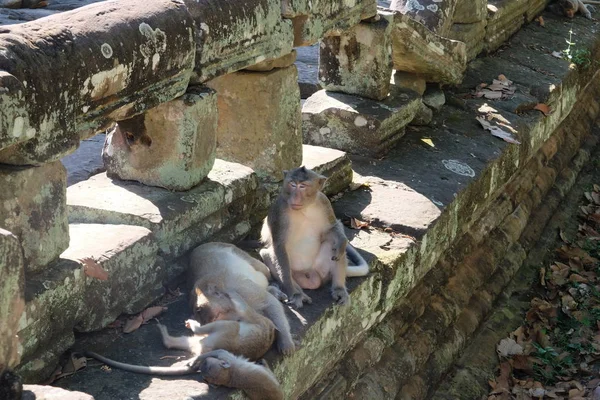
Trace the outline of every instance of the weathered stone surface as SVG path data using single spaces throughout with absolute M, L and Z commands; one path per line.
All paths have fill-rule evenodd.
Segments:
M 391 95 L 383 103 L 356 96 L 322 90 L 316 93 L 306 100 L 302 110 L 304 143 L 334 148 L 352 153 L 375 155 L 384 153 L 404 135 L 403 127 L 407 125 L 415 116 L 420 101 L 414 92 L 393 88 Z
M 0 34 L 0 47 L 5 49 L 0 60 L 4 90 L 0 96 L 3 105 L 0 110 L 0 162 L 12 164 L 37 164 L 55 160 L 76 149 L 80 140 L 108 127 L 111 121 L 126 119 L 182 94 L 187 87 L 193 66 L 195 48 L 193 21 L 183 4 L 165 0 L 152 1 L 134 0 L 125 2 L 101 3 L 27 23 L 5 27 Z
M 524 16 L 528 8 L 528 1 L 522 0 L 512 1 L 514 0 L 488 0 L 488 20 L 484 45 L 486 53 L 492 52 L 498 48 L 509 38 L 522 27 L 525 21 Z
M 91 331 L 103 328 L 123 312 L 132 313 L 138 312 L 163 293 L 163 282 L 167 276 L 167 271 L 161 258 L 157 256 L 158 247 L 153 234 L 146 228 L 122 225 L 70 224 L 71 240 L 68 248 L 59 259 L 39 274 L 28 278 L 26 285 L 26 309 L 19 327 L 19 334 L 23 348 L 23 361 L 18 372 L 29 382 L 36 381 L 53 370 L 58 356 L 73 343 L 73 330 Z M 105 281 L 86 276 L 79 259 L 91 256 L 109 275 Z
M 353 174 L 350 160 L 345 152 L 325 147 L 307 145 L 303 145 L 303 152 L 302 165 L 323 175 L 328 178 L 322 190 L 326 195 L 330 196 L 338 193 L 345 189 L 352 182 Z
M 0 3 L 0 8 L 20 8 L 22 3 L 22 0 L 1 0 Z
M 233 217 L 242 218 L 238 215 L 230 215 L 228 208 L 236 201 L 242 202 L 239 206 L 245 213 L 250 212 L 252 204 L 252 196 L 258 184 L 256 176 L 250 168 L 237 164 L 216 160 L 213 168 L 204 182 L 185 193 L 175 193 L 161 188 L 151 187 L 130 181 L 111 180 L 104 172 L 68 188 L 68 196 L 69 218 L 71 223 L 102 223 L 136 225 L 146 227 L 155 233 L 161 251 L 167 258 L 172 259 L 198 244 L 229 223 Z
M 394 16 L 394 26 L 392 30 L 392 53 L 394 69 L 418 74 L 425 78 L 427 82 L 459 83 L 466 68 L 467 57 L 466 52 L 466 45 L 462 42 L 451 40 L 433 33 L 423 25 L 400 13 L 396 12 Z
M 548 0 L 531 0 L 527 2 L 527 7 L 525 15 L 525 19 L 530 22 L 540 15 L 548 3 Z
M 446 101 L 444 92 L 438 87 L 430 86 L 426 92 L 423 96 L 422 101 L 425 105 L 437 111 L 439 111 L 445 103 Z
M 422 24 L 430 30 L 438 34 L 445 37 L 450 28 L 457 4 L 461 0 L 421 0 L 417 1 L 411 0 L 391 0 L 390 9 L 397 11 Z
M 19 341 L 17 334 L 19 321 L 23 312 L 25 304 L 24 297 L 24 275 L 23 250 L 16 236 L 9 232 L 0 228 L 0 320 L 3 322 L 0 325 L 0 375 L 8 368 L 14 367 L 20 362 Z
M 214 91 L 205 87 L 199 87 L 190 90 L 180 98 L 164 103 L 142 114 L 127 120 L 119 121 L 114 129 L 107 136 L 102 154 L 108 176 L 125 180 L 134 180 L 148 185 L 162 187 L 172 190 L 188 190 L 202 181 L 208 174 L 214 163 L 216 155 L 217 125 L 217 97 Z
M 388 97 L 392 70 L 392 49 L 391 45 L 392 13 L 381 11 L 377 15 L 381 17 L 378 22 L 368 23 L 363 22 L 344 32 L 340 35 L 334 35 L 323 38 L 320 48 L 319 69 L 319 78 L 324 89 L 358 95 L 376 100 L 382 100 Z
M 24 385 L 23 390 L 23 395 L 22 400 L 94 400 L 94 397 L 85 393 L 65 390 L 60 388 L 44 385 Z
M 453 24 L 470 24 L 480 22 L 486 20 L 487 16 L 487 0 L 457 0 L 452 20 Z
M 406 72 L 402 71 L 397 71 L 392 75 L 391 84 L 399 88 L 411 90 L 422 96 L 426 89 L 426 80 L 422 77 L 416 74 Z
M 44 9 L 17 9 L 19 10 L 12 9 L 0 8 L 0 25 L 4 26 L 23 23 L 52 15 L 57 13 L 57 11 L 50 10 Z
M 192 81 L 196 83 L 203 83 L 218 76 L 242 69 L 268 59 L 281 57 L 291 52 L 293 40 L 292 22 L 281 18 L 281 5 L 280 0 L 249 0 L 241 2 L 236 0 L 223 0 L 218 2 L 210 0 L 183 0 L 195 23 L 195 36 L 196 44 L 195 69 Z
M 295 63 L 298 70 L 298 82 L 300 89 L 301 98 L 305 99 L 309 97 L 314 93 L 323 88 L 322 87 L 318 77 L 319 51 L 320 47 L 319 43 L 309 46 L 296 48 L 297 54 L 297 59 Z
M 296 60 L 297 54 L 296 50 L 293 50 L 289 53 L 281 57 L 273 59 L 266 60 L 246 68 L 245 69 L 249 71 L 264 72 L 270 71 L 275 68 L 285 68 L 291 66 Z
M 39 167 L 14 167 L 6 166 L 0 169 L 0 201 L 0 226 L 9 230 L 18 237 L 23 248 L 26 271 L 31 272 L 40 271 L 48 263 L 58 257 L 63 250 L 67 248 L 69 241 L 66 201 L 66 171 L 60 162 L 55 162 Z
M 375 16 L 377 13 L 377 5 L 376 0 L 281 0 L 283 18 L 291 18 L 294 30 L 294 46 L 308 46 L 317 42 L 320 38 L 332 34 L 338 34 L 347 29 L 359 23 L 359 21 Z
M 418 111 L 413 119 L 410 123 L 410 125 L 418 126 L 422 126 L 429 125 L 431 122 L 433 117 L 433 113 L 432 109 L 427 106 L 422 102 L 420 103 Z
M 467 52 L 467 59 L 470 60 L 474 59 L 484 48 L 484 39 L 486 32 L 487 20 L 485 19 L 479 22 L 467 24 L 453 24 L 448 35 L 449 38 L 463 42 L 466 44 Z
M 262 178 L 273 181 L 281 180 L 283 176 L 282 170 L 293 168 L 299 165 L 302 155 L 300 96 L 297 81 L 297 71 L 295 65 L 286 68 L 276 69 L 269 72 L 237 72 L 214 79 L 206 84 L 217 92 L 218 114 L 217 157 L 249 166 Z

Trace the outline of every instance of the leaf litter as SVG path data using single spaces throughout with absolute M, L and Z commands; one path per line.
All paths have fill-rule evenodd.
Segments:
M 600 186 L 595 184 L 592 190 L 584 195 L 588 204 L 580 208 L 578 236 L 568 241 L 562 230 L 559 235 L 563 242 L 556 250 L 554 262 L 540 269 L 539 280 L 542 290 L 531 302 L 522 325 L 497 344 L 497 352 L 501 360 L 498 375 L 489 381 L 490 391 L 487 400 L 538 399 L 567 399 L 572 400 L 589 399 L 600 400 L 600 233 Z

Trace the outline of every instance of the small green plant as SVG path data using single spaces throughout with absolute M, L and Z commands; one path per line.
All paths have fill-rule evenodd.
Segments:
M 533 343 L 535 350 L 534 356 L 539 360 L 539 363 L 534 364 L 534 373 L 537 379 L 546 384 L 554 384 L 560 376 L 568 376 L 570 370 L 573 366 L 573 360 L 571 356 L 572 355 L 560 354 L 551 347 L 544 347 L 534 342 Z
M 585 49 L 575 49 L 576 42 L 573 41 L 573 32 L 571 28 L 569 31 L 569 39 L 566 41 L 568 45 L 566 49 L 562 51 L 565 59 L 573 63 L 581 68 L 587 68 L 592 64 L 591 58 L 591 54 L 589 50 Z

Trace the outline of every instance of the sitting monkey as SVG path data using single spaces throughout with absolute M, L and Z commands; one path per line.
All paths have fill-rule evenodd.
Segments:
M 368 264 L 351 245 L 341 245 L 347 255 L 355 265 L 348 265 L 347 257 L 332 257 L 331 238 L 340 239 L 345 236 L 341 225 L 337 225 L 335 216 L 329 199 L 321 191 L 326 178 L 304 167 L 284 172 L 283 185 L 279 195 L 270 208 L 261 230 L 261 239 L 265 247 L 259 253 L 270 270 L 272 275 L 281 285 L 290 302 L 299 308 L 306 302 L 310 303 L 312 299 L 304 293 L 302 289 L 317 289 L 330 280 L 332 284 L 331 295 L 339 305 L 349 304 L 350 299 L 345 284 L 346 276 L 363 276 L 369 273 Z
M 586 18 L 592 20 L 593 18 L 590 12 L 595 12 L 595 8 L 592 6 L 587 4 L 582 0 L 559 0 L 555 3 L 550 5 L 549 8 L 552 11 L 557 14 L 565 16 L 569 18 L 573 18 L 578 11 Z

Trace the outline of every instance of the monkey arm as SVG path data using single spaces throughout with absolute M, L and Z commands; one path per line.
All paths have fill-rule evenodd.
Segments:
M 113 360 L 93 352 L 87 351 L 83 354 L 87 357 L 93 358 L 111 367 L 135 373 L 151 375 L 174 376 L 179 376 L 197 373 L 198 369 L 188 365 L 177 367 L 142 366 L 124 363 Z

